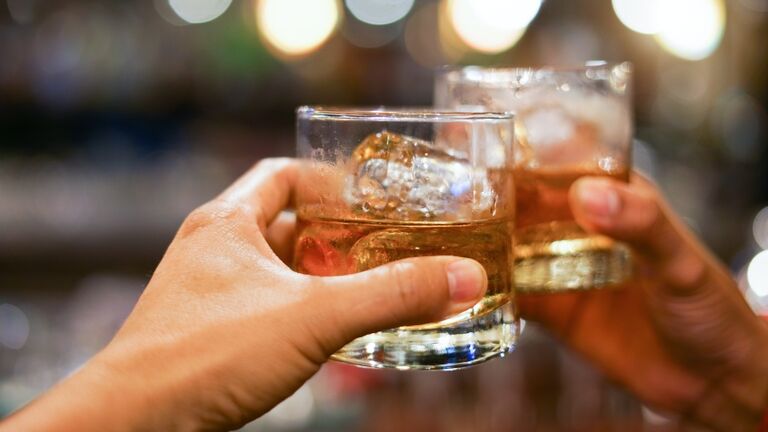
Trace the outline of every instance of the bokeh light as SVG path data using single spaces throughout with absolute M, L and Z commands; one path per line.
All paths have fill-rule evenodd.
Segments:
M 457 33 L 449 11 L 449 5 L 447 1 L 443 1 L 436 4 L 437 14 L 437 29 L 438 33 L 437 38 L 441 51 L 450 61 L 442 63 L 442 65 L 454 63 L 466 55 L 474 50 L 465 43 Z
M 190 24 L 197 24 L 211 21 L 222 15 L 230 7 L 232 0 L 169 0 L 169 5 L 178 17 Z
M 385 25 L 393 23 L 405 17 L 409 12 L 413 6 L 415 0 L 346 0 L 345 3 L 351 14 L 359 20 L 368 24 L 375 25 Z
M 747 279 L 750 289 L 757 295 L 761 297 L 768 296 L 768 250 L 764 250 L 756 255 L 749 264 L 747 271 Z
M 765 207 L 757 213 L 753 221 L 753 232 L 754 238 L 757 244 L 763 249 L 768 249 L 768 207 Z
M 714 52 L 719 45 L 725 29 L 725 7 L 722 0 L 670 0 L 662 3 L 662 8 L 659 13 L 660 24 L 656 39 L 663 48 L 674 55 L 692 61 L 704 59 Z
M 256 12 L 257 24 L 261 35 L 266 42 L 282 54 L 290 56 L 300 56 L 305 55 L 317 49 L 334 33 L 340 20 L 340 7 L 336 0 L 260 0 L 257 5 Z
M 653 34 L 659 31 L 660 22 L 659 15 L 663 0 L 612 0 L 613 9 L 621 22 L 630 29 L 639 33 L 648 34 Z
M 512 47 L 524 34 L 527 26 L 537 14 L 541 5 L 541 0 L 520 0 L 516 1 L 500 0 L 448 0 L 448 13 L 452 24 L 458 36 L 470 47 L 478 51 L 491 54 L 504 51 Z
M 0 346 L 10 349 L 16 350 L 20 349 L 26 344 L 30 331 L 29 321 L 25 313 L 18 307 L 8 303 L 0 304 Z

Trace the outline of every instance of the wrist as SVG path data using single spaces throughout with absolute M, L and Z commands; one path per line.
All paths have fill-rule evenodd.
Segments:
M 13 430 L 68 431 L 76 424 L 78 430 L 86 432 L 108 430 L 116 431 L 146 429 L 146 415 L 152 412 L 146 410 L 135 392 L 125 391 L 125 386 L 117 376 L 97 361 L 92 360 L 80 369 L 48 391 L 42 396 L 9 417 L 0 427 L 0 431 Z
M 94 383 L 95 392 L 107 408 L 109 415 L 104 424 L 116 426 L 113 430 L 197 430 L 191 419 L 184 417 L 190 411 L 178 408 L 186 406 L 183 399 L 188 389 L 184 387 L 183 377 L 174 373 L 174 368 L 170 368 L 171 362 L 152 358 L 157 354 L 138 350 L 122 350 L 108 347 L 89 362 L 86 379 Z M 195 408 L 193 401 L 187 401 L 186 408 Z

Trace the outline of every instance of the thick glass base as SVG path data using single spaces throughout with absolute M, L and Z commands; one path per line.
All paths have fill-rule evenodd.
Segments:
M 575 223 L 557 222 L 548 225 L 531 227 L 516 235 L 514 275 L 517 292 L 530 293 L 555 292 L 566 290 L 591 289 L 615 285 L 625 281 L 632 276 L 632 265 L 631 252 L 628 247 L 605 236 L 585 233 Z
M 507 353 L 513 349 L 519 335 L 519 323 L 512 303 L 508 303 L 491 312 L 456 323 L 442 326 L 429 326 L 421 329 L 417 326 L 394 329 L 375 333 L 358 338 L 333 355 L 331 359 L 364 367 L 379 368 L 391 368 L 403 370 L 450 370 L 470 366 Z

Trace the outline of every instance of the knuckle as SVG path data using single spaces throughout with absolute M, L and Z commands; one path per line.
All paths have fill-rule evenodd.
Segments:
M 708 268 L 705 262 L 693 254 L 689 253 L 685 253 L 668 263 L 665 279 L 668 285 L 673 291 L 682 292 L 689 292 L 701 288 L 705 285 L 708 278 Z
M 187 237 L 197 232 L 214 226 L 227 225 L 234 223 L 250 211 L 247 207 L 241 204 L 226 202 L 222 200 L 216 199 L 193 210 L 185 219 L 180 228 L 179 233 L 181 238 Z

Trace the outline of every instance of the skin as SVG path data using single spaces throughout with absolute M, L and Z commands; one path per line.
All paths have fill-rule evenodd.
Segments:
M 723 431 L 755 431 L 768 405 L 768 327 L 749 309 L 728 270 L 710 254 L 669 208 L 653 185 L 636 174 L 629 184 L 598 177 L 580 179 L 570 188 L 569 201 L 577 222 L 588 231 L 603 234 L 622 241 L 632 247 L 635 264 L 635 278 L 621 288 L 555 294 L 519 296 L 520 311 L 524 318 L 540 322 L 555 335 L 653 407 L 677 415 L 681 424 L 692 423 Z
M 136 307 L 112 342 L 82 369 L 0 425 L 0 431 L 63 431 L 76 424 L 79 430 L 222 430 L 235 428 L 259 416 L 296 390 L 331 354 L 353 338 L 382 328 L 433 321 L 467 308 L 482 296 L 486 286 L 484 270 L 474 261 L 450 257 L 410 259 L 349 276 L 322 278 L 295 274 L 283 263 L 290 261 L 294 219 L 279 212 L 289 204 L 296 180 L 296 163 L 289 160 L 267 160 L 256 167 L 216 199 L 192 213 L 183 224 Z M 681 423 L 693 422 L 721 431 L 754 431 L 768 403 L 768 329 L 748 308 L 730 276 L 672 213 L 651 184 L 636 176 L 629 185 L 604 178 L 582 178 L 573 185 L 569 199 L 577 221 L 586 229 L 613 237 L 633 246 L 637 277 L 620 289 L 519 297 L 523 317 L 538 321 L 616 380 L 653 406 L 679 415 Z
M 317 371 L 330 355 L 358 336 L 396 326 L 432 322 L 467 309 L 480 299 L 488 285 L 484 269 L 475 261 L 452 257 L 426 257 L 400 261 L 354 275 L 323 278 L 294 273 L 284 262 L 290 258 L 293 224 L 292 218 L 278 215 L 290 203 L 299 169 L 296 162 L 288 159 L 264 160 L 220 196 L 191 213 L 181 227 L 136 306 L 115 338 L 79 371 L 0 425 L 0 431 L 70 431 L 75 424 L 78 431 L 167 430 L 233 430 L 261 415 L 288 396 Z

